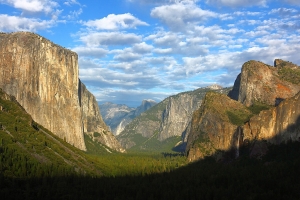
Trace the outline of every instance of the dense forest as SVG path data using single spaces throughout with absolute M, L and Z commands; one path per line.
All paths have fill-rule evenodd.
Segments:
M 1 199 L 300 199 L 300 167 L 300 143 L 296 142 L 274 146 L 270 146 L 267 154 L 259 159 L 249 157 L 248 148 L 241 149 L 241 153 L 238 159 L 229 158 L 218 162 L 212 156 L 193 163 L 188 163 L 185 156 L 181 154 L 168 152 L 144 153 L 130 152 L 123 154 L 106 150 L 109 148 L 94 142 L 89 137 L 85 136 L 88 151 L 84 152 L 79 150 L 57 137 L 34 121 L 14 99 L 0 91 L 0 193 Z
M 300 176 L 300 160 L 299 156 L 300 152 L 300 144 L 297 142 L 278 146 L 271 146 L 267 155 L 261 159 L 252 159 L 246 156 L 242 156 L 238 159 L 222 163 L 218 163 L 213 159 L 208 157 L 203 160 L 183 166 L 173 170 L 162 172 L 155 172 L 150 168 L 149 174 L 140 174 L 136 173 L 124 175 L 107 175 L 99 177 L 93 177 L 89 175 L 82 175 L 66 172 L 53 171 L 53 174 L 38 174 L 38 171 L 29 178 L 13 177 L 1 173 L 0 180 L 0 194 L 3 199 L 110 199 L 300 199 L 300 194 L 299 190 L 300 186 L 299 174 Z M 142 168 L 151 162 L 149 156 L 142 155 L 137 158 L 136 162 L 143 162 L 146 164 L 137 166 L 137 168 Z M 7 153 L 1 152 L 2 158 Z M 183 159 L 178 157 L 171 157 L 174 159 Z M 110 166 L 112 170 L 117 166 Z M 126 156 L 120 159 L 126 160 Z M 129 159 L 132 163 L 135 159 Z

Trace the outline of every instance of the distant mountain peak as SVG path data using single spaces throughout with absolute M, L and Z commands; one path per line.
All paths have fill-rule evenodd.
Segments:
M 214 90 L 222 89 L 223 87 L 217 84 L 213 84 L 206 87 L 207 88 Z
M 100 111 L 106 124 L 109 125 L 109 126 L 114 134 L 117 135 L 121 132 L 122 132 L 126 125 L 132 121 L 132 119 L 133 119 L 153 106 L 157 104 L 157 102 L 151 99 L 144 99 L 141 104 L 141 105 L 136 108 L 132 108 L 127 106 L 128 105 L 121 104 L 107 103 L 101 104 L 99 105 L 100 109 Z
M 143 102 L 148 102 L 157 103 L 155 100 L 151 99 L 143 99 L 142 103 Z

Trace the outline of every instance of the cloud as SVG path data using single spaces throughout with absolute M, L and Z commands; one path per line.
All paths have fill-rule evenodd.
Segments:
M 70 6 L 73 5 L 82 5 L 76 0 L 68 0 L 64 2 L 64 5 Z
M 295 9 L 285 8 L 276 8 L 278 9 L 273 9 L 268 13 L 270 14 L 279 15 L 284 17 L 288 17 L 294 15 L 296 13 L 300 14 L 298 13 L 300 12 Z
M 139 54 L 143 54 L 150 53 L 152 51 L 153 47 L 152 45 L 149 45 L 144 42 L 138 44 L 134 44 L 134 46 L 132 48 L 133 51 Z
M 183 2 L 197 2 L 200 0 L 126 0 L 129 2 L 134 3 L 147 4 L 160 5 L 171 4 Z
M 213 17 L 217 17 L 217 14 L 213 12 L 205 10 L 203 10 L 196 5 L 196 4 L 184 1 L 183 2 L 170 5 L 165 5 L 152 9 L 151 13 L 151 17 L 157 18 L 171 30 L 174 31 L 184 32 L 189 29 L 193 27 L 195 24 L 199 24 L 202 23 L 209 18 Z
M 80 40 L 86 44 L 87 46 L 91 46 L 110 45 L 131 45 L 136 43 L 140 43 L 142 39 L 142 37 L 132 33 L 112 32 L 97 32 L 93 33 L 87 33 L 85 34 L 80 36 Z
M 257 6 L 266 6 L 267 0 L 207 0 L 206 2 L 211 5 L 215 6 L 216 7 L 220 7 L 224 6 L 231 7 L 240 7 Z
M 125 89 L 108 88 L 104 89 L 99 87 L 90 87 L 89 90 L 92 91 L 95 96 L 97 100 L 100 104 L 104 103 L 108 101 L 118 104 L 125 104 L 132 107 L 136 107 L 140 105 L 141 105 L 142 100 L 147 99 L 152 99 L 156 101 L 156 102 L 160 102 L 161 101 L 167 97 L 174 94 L 174 93 L 170 92 L 160 91 L 148 91 L 136 89 L 124 90 Z
M 295 5 L 299 5 L 300 7 L 300 1 L 298 0 L 285 0 L 283 1 L 289 4 Z
M 114 30 L 125 29 L 134 28 L 137 26 L 148 26 L 149 24 L 138 19 L 131 14 L 129 13 L 125 13 L 127 14 L 121 14 L 117 15 L 113 14 L 108 15 L 108 16 L 101 19 L 95 20 L 90 20 L 86 22 L 82 22 L 85 26 L 89 27 L 94 28 L 97 30 Z
M 261 12 L 257 12 L 245 11 L 241 12 L 243 11 L 237 11 L 233 13 L 233 15 L 240 16 L 258 16 L 263 14 Z
M 157 49 L 154 49 L 154 52 L 158 54 L 170 54 L 174 51 L 173 50 L 172 48 L 167 48 L 163 49 L 159 48 L 155 48 Z
M 54 8 L 59 6 L 60 5 L 56 2 L 51 0 L 1 0 L 1 2 L 12 6 L 15 8 L 20 9 L 26 12 L 31 13 L 36 13 L 43 12 L 47 14 L 48 14 L 54 11 Z
M 121 53 L 114 56 L 114 59 L 121 62 L 132 62 L 132 61 L 140 59 L 141 57 L 140 55 L 129 51 L 125 51 Z
M 10 31 L 29 31 L 36 32 L 37 30 L 41 30 L 48 29 L 55 25 L 55 22 L 52 20 L 49 21 L 22 17 L 13 16 L 9 16 L 5 14 L 0 14 L 0 22 L 1 20 L 0 26 L 0 30 L 3 31 L 9 32 Z
M 160 66 L 168 66 L 177 64 L 177 63 L 174 57 L 168 56 L 162 57 L 164 56 L 159 56 L 161 57 L 148 57 L 144 58 L 144 61 L 149 64 L 151 65 Z
M 68 15 L 63 18 L 66 18 L 70 20 L 78 18 L 83 12 L 82 8 L 77 9 L 79 10 L 70 11 Z
M 104 88 L 111 87 L 127 89 L 149 89 L 162 85 L 162 81 L 157 77 L 153 75 L 148 75 L 141 72 L 130 73 L 118 72 L 117 71 L 104 68 L 90 68 L 82 67 L 84 68 L 80 68 L 80 79 L 84 80 L 84 81 L 89 83 L 89 85 L 98 86 L 100 86 Z M 81 61 L 80 60 L 80 65 L 82 65 Z
M 180 43 L 180 39 L 177 34 L 168 32 L 166 32 L 162 37 L 158 37 L 153 40 L 154 43 L 159 46 L 164 47 L 173 47 Z
M 196 34 L 196 38 L 193 34 L 189 35 L 184 35 L 179 33 L 169 32 L 160 31 L 159 33 L 153 34 L 146 38 L 146 40 L 152 40 L 156 48 L 152 51 L 155 53 L 162 54 L 177 54 L 185 56 L 189 55 L 190 56 L 201 55 L 207 53 L 207 47 L 206 43 L 210 40 L 205 36 L 206 35 L 202 36 L 197 32 Z
M 77 46 L 79 47 L 72 48 L 72 51 L 76 52 L 80 56 L 85 56 L 90 57 L 101 58 L 107 55 L 109 51 L 105 49 L 97 47 L 93 47 Z

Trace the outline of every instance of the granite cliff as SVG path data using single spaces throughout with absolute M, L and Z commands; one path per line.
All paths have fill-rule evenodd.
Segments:
M 18 32 L 9 34 L 1 33 L 0 36 L 0 87 L 7 93 L 16 97 L 16 99 L 28 113 L 32 116 L 33 120 L 45 127 L 55 134 L 69 143 L 82 150 L 86 150 L 83 132 L 84 130 L 93 131 L 98 131 L 99 126 L 103 126 L 103 129 L 107 129 L 100 116 L 90 117 L 94 114 L 99 115 L 97 108 L 93 105 L 95 100 L 90 93 L 79 89 L 83 87 L 78 78 L 78 58 L 77 54 L 73 52 L 55 44 L 48 40 L 36 34 L 27 32 Z M 88 107 L 84 104 L 90 99 Z M 97 122 L 94 122 L 95 118 Z
M 186 130 L 192 117 L 192 113 L 201 106 L 202 99 L 207 91 L 214 90 L 221 93 L 228 93 L 229 89 L 220 87 L 214 88 L 201 88 L 193 91 L 180 93 L 169 97 L 154 106 L 129 123 L 117 138 L 123 147 L 127 149 L 135 147 L 135 148 L 144 150 L 149 148 L 158 149 L 162 148 L 163 144 L 167 146 L 164 150 L 170 150 L 181 143 L 183 149 L 187 138 Z
M 208 155 L 213 155 L 217 156 L 221 152 L 234 150 L 234 156 L 239 156 L 239 149 L 241 145 L 247 145 L 251 147 L 249 151 L 251 155 L 263 155 L 267 150 L 267 143 L 278 144 L 289 141 L 299 141 L 300 137 L 300 112 L 299 108 L 300 74 L 300 70 L 298 66 L 286 61 L 276 59 L 274 63 L 274 67 L 269 66 L 260 62 L 254 61 L 247 62 L 243 65 L 241 73 L 237 78 L 233 88 L 228 96 L 239 101 L 235 101 L 225 96 L 216 96 L 219 94 L 207 94 L 201 108 L 194 112 L 189 132 L 189 136 L 186 149 L 186 153 L 190 161 L 196 160 Z
M 296 76 L 299 71 L 298 67 L 292 63 L 278 59 L 274 60 L 274 67 L 268 65 L 261 62 L 252 60 L 245 63 L 242 67 L 241 74 L 237 78 L 234 85 L 234 89 L 230 92 L 229 96 L 234 99 L 239 101 L 245 105 L 250 106 L 257 102 L 264 103 L 270 105 L 278 105 L 281 101 L 285 99 L 293 96 L 297 94 L 300 89 L 300 82 Z

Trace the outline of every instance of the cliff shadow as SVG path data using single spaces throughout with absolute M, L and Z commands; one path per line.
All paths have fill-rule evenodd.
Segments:
M 241 74 L 241 72 L 237 77 L 234 83 L 234 85 L 231 91 L 229 91 L 228 96 L 229 97 L 234 100 L 238 101 L 239 94 L 240 90 Z

